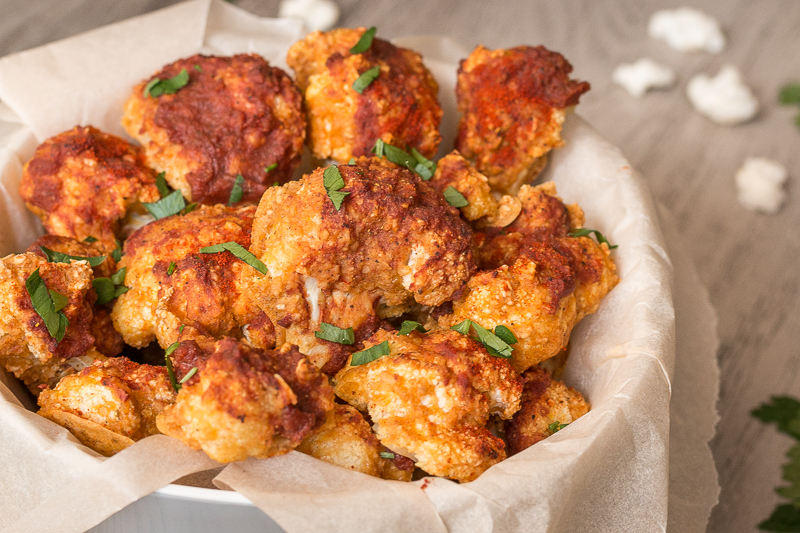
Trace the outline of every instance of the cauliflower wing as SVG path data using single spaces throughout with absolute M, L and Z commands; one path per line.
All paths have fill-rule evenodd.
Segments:
M 377 328 L 381 319 L 400 315 L 415 302 L 435 306 L 452 298 L 474 271 L 471 254 L 472 234 L 457 212 L 427 183 L 408 170 L 377 165 L 360 166 L 342 165 L 338 167 L 347 195 L 338 211 L 324 188 L 324 169 L 320 168 L 301 180 L 267 190 L 254 219 L 251 251 L 267 266 L 268 274 L 256 282 L 257 303 L 277 327 L 279 337 L 299 347 L 317 367 L 331 374 L 340 369 L 349 352 L 342 352 L 339 345 L 313 336 L 323 321 L 341 328 L 354 328 L 357 338 L 365 338 Z
M 489 467 L 505 458 L 504 443 L 485 428 L 491 414 L 507 420 L 517 411 L 523 383 L 505 359 L 490 356 L 480 344 L 468 337 L 454 331 L 441 331 L 424 334 L 413 332 L 406 336 L 399 336 L 394 332 L 379 330 L 364 345 L 373 346 L 388 341 L 390 354 L 360 366 L 345 366 L 334 378 L 334 390 L 338 396 L 356 408 L 369 413 L 376 435 L 383 445 L 414 460 L 416 465 L 430 474 L 465 481 L 473 480 Z
M 437 99 L 438 85 L 416 52 L 398 47 L 376 37 L 367 51 L 354 54 L 350 50 L 360 39 L 366 28 L 340 28 L 324 33 L 317 31 L 310 34 L 290 48 L 286 62 L 296 73 L 296 81 L 304 94 L 308 120 L 308 143 L 315 156 L 324 159 L 329 158 L 344 164 L 351 158 L 369 154 L 377 138 L 406 150 L 413 147 L 427 157 L 434 157 L 441 139 L 438 129 L 443 113 Z M 377 67 L 379 75 L 359 94 L 352 85 L 366 72 Z
M 455 147 L 488 178 L 493 190 L 505 193 L 515 193 L 521 184 L 531 181 L 544 168 L 545 156 L 551 149 L 564 145 L 560 134 L 567 107 L 577 105 L 580 95 L 589 90 L 589 83 L 573 81 L 569 77 L 572 67 L 562 56 L 543 47 L 521 46 L 509 49 L 488 50 L 480 44 L 466 59 L 462 60 L 458 71 L 456 91 L 459 111 L 461 115 Z
M 165 172 L 168 183 L 191 201 L 207 204 L 227 202 L 237 175 L 244 177 L 242 202 L 257 202 L 264 190 L 276 181 L 287 182 L 300 163 L 306 127 L 301 94 L 287 74 L 256 54 L 240 54 L 229 57 L 221 57 L 197 55 L 174 62 L 135 86 L 125 106 L 122 124 L 126 131 L 144 147 L 148 163 L 157 170 Z M 173 94 L 145 94 L 145 88 L 156 79 L 164 80 L 173 78 L 185 70 L 188 76 L 188 83 Z
M 214 343 L 186 341 L 172 354 L 177 378 L 183 380 L 194 367 L 198 369 L 181 387 L 175 403 L 167 408 L 157 418 L 158 429 L 165 434 L 175 437 L 194 449 L 202 449 L 213 459 L 220 462 L 231 462 L 253 457 L 265 458 L 286 453 L 295 448 L 309 435 L 324 424 L 327 412 L 333 408 L 333 393 L 326 377 L 318 372 L 295 347 L 284 345 L 281 349 L 265 351 L 228 337 Z
M 155 172 L 146 166 L 141 149 L 120 138 L 103 132 L 93 127 L 76 127 L 47 140 L 38 147 L 32 159 L 25 164 L 19 191 L 28 208 L 39 217 L 48 233 L 82 240 L 91 237 L 98 239 L 106 252 L 114 250 L 120 230 L 120 222 L 135 202 L 154 202 L 160 198 L 155 182 Z

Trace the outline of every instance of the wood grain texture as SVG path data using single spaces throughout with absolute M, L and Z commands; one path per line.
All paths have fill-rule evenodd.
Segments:
M 577 111 L 623 151 L 648 182 L 655 198 L 673 210 L 690 253 L 719 313 L 720 361 L 722 376 L 718 433 L 712 444 L 722 484 L 720 503 L 712 514 L 708 532 L 755 532 L 757 523 L 767 517 L 778 500 L 772 489 L 780 483 L 780 468 L 790 441 L 752 418 L 748 412 L 774 394 L 800 394 L 800 189 L 800 130 L 792 123 L 798 111 L 776 105 L 777 90 L 786 82 L 800 79 L 800 3 L 796 0 L 694 0 L 690 2 L 720 20 L 729 42 L 722 54 L 682 54 L 646 37 L 646 21 L 655 10 L 683 5 L 674 0 L 572 0 L 555 2 L 543 0 L 339 0 L 342 26 L 377 25 L 383 38 L 426 33 L 450 36 L 470 48 L 481 42 L 490 48 L 539 43 L 563 53 L 573 63 L 575 77 L 590 81 L 593 89 L 582 101 Z M 165 0 L 127 0 L 123 2 L 80 0 L 0 0 L 0 56 L 173 3 Z M 756 121 L 737 127 L 719 127 L 691 109 L 685 96 L 686 81 L 696 73 L 715 73 L 728 62 L 739 67 L 763 106 Z M 785 164 L 790 172 L 789 200 L 780 213 L 770 216 L 750 213 L 738 205 L 732 179 L 747 155 L 770 157 Z M 614 66 L 648 56 L 677 70 L 679 80 L 675 89 L 648 93 L 642 100 L 633 98 L 609 81 Z M 276 16 L 278 1 L 239 0 L 233 3 L 261 16 Z

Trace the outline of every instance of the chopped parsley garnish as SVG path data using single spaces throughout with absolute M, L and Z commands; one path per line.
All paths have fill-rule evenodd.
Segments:
M 352 156 L 348 162 L 348 165 L 355 165 L 357 162 L 355 158 L 353 157 Z
M 376 27 L 373 26 L 366 30 L 361 36 L 358 42 L 350 49 L 350 53 L 354 54 L 358 54 L 362 53 L 366 51 L 371 47 L 374 36 L 376 32 Z
M 575 230 L 568 233 L 568 236 L 573 237 L 580 237 L 587 236 L 593 233 L 599 244 L 606 243 L 609 249 L 614 249 L 618 247 L 618 245 L 611 245 L 601 232 L 597 230 L 586 228 L 580 228 Z
M 75 256 L 52 250 L 49 249 L 41 245 L 40 248 L 47 258 L 50 263 L 70 263 L 71 260 L 80 261 L 87 261 L 92 268 L 98 266 L 104 262 L 107 256 L 97 256 L 91 257 L 79 256 Z
M 144 96 L 158 97 L 165 94 L 174 94 L 180 89 L 187 85 L 189 81 L 189 76 L 188 71 L 184 68 L 174 77 L 164 80 L 157 78 L 155 78 L 148 83 L 144 90 Z
M 272 163 L 264 168 L 264 172 L 267 173 L 277 168 L 277 163 Z
M 388 340 L 382 342 L 367 349 L 353 354 L 350 366 L 358 366 L 372 362 L 390 353 L 390 349 Z
M 357 93 L 362 94 L 365 89 L 376 79 L 377 79 L 380 73 L 380 66 L 376 66 L 369 69 L 360 75 L 355 81 L 352 86 L 352 87 Z
M 200 72 L 202 72 L 202 69 L 200 65 L 196 64 L 195 64 L 193 68 L 197 71 Z
M 384 157 L 391 162 L 409 169 L 415 172 L 424 180 L 428 180 L 436 173 L 436 164 L 426 158 L 415 149 L 412 148 L 412 153 L 410 154 L 399 148 L 385 142 L 379 138 L 372 149 L 377 157 Z
M 465 207 L 469 205 L 469 203 L 465 197 L 456 189 L 452 186 L 449 186 L 444 190 L 443 195 L 448 204 L 454 207 L 459 208 Z
M 93 243 L 98 241 L 98 239 L 92 236 L 87 236 L 87 237 L 83 239 L 83 241 L 89 243 Z
M 402 323 L 400 330 L 399 329 L 398 335 L 403 336 L 410 334 L 413 331 L 419 331 L 425 334 L 427 331 L 419 322 L 407 320 Z
M 510 330 L 504 326 L 497 326 L 494 333 L 468 318 L 460 323 L 449 328 L 467 336 L 473 327 L 478 335 L 478 340 L 486 349 L 490 355 L 507 359 L 512 357 L 513 349 L 510 345 L 517 342 L 516 338 Z M 507 339 L 513 339 L 513 342 L 507 342 Z M 498 328 L 502 328 L 498 333 Z
M 231 190 L 227 206 L 232 206 L 236 203 L 240 202 L 242 198 L 243 194 L 243 189 L 241 185 L 244 183 L 244 179 L 242 175 L 238 174 L 235 179 L 234 183 Z
M 243 261 L 263 274 L 267 274 L 268 270 L 263 262 L 237 242 L 231 241 L 206 247 L 200 249 L 200 253 L 218 253 L 227 251 L 233 254 L 234 256 Z
M 197 373 L 197 367 L 193 367 L 178 383 L 182 385 Z
M 314 337 L 344 345 L 350 345 L 354 344 L 355 340 L 354 332 L 352 327 L 343 329 L 328 323 L 322 322 L 320 325 L 320 331 L 315 331 Z
M 167 271 L 167 275 L 170 276 L 173 274 L 176 268 L 176 263 L 172 261 L 170 261 Z
M 26 280 L 26 289 L 31 299 L 34 310 L 42 319 L 49 334 L 55 339 L 57 343 L 61 341 L 65 335 L 69 322 L 62 310 L 67 305 L 69 301 L 67 297 L 55 291 L 48 289 L 40 275 L 38 267 Z
M 116 248 L 112 251 L 111 255 L 115 262 L 117 262 L 121 261 L 123 253 L 122 252 L 122 245 L 120 241 L 116 239 L 115 244 L 116 242 Z
M 185 324 L 181 324 L 179 328 L 179 333 L 182 333 L 185 327 Z
M 386 459 L 394 460 L 396 456 L 395 455 L 394 453 L 390 452 L 380 452 L 380 457 Z
M 337 211 L 339 211 L 345 197 L 351 193 L 340 190 L 345 186 L 344 181 L 338 168 L 334 165 L 330 166 L 331 167 L 326 168 L 323 174 L 323 184 L 328 196 L 332 202 Z
M 109 278 L 105 277 L 95 278 L 92 282 L 94 288 L 97 295 L 97 299 L 95 303 L 98 305 L 102 305 L 106 304 L 130 290 L 129 288 L 123 285 L 127 269 L 127 267 L 123 267 Z
M 791 83 L 793 84 L 788 84 L 781 89 L 779 95 L 779 102 L 784 105 L 800 104 L 800 84 L 796 83 Z
M 570 424 L 563 424 L 558 421 L 555 421 L 548 425 L 548 429 L 551 433 L 555 433 L 566 427 Z
M 178 214 L 187 207 L 186 203 L 181 191 L 176 190 L 156 202 L 149 203 L 143 202 L 144 207 L 151 213 L 156 220 L 157 220 Z
M 171 383 L 173 388 L 176 393 L 180 390 L 181 384 L 177 381 L 172 361 L 170 355 L 179 347 L 180 343 L 179 342 L 175 342 L 166 349 L 165 354 L 165 361 L 168 374 Z
M 156 186 L 159 192 L 160 197 L 164 198 L 170 194 L 170 189 L 166 181 L 165 176 L 165 172 L 160 172 L 156 178 Z

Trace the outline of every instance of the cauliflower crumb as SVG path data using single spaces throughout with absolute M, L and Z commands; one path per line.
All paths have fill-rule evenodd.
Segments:
M 650 88 L 664 88 L 671 87 L 675 82 L 676 76 L 673 70 L 648 58 L 642 58 L 634 63 L 628 64 L 620 64 L 611 75 L 614 82 L 622 87 L 633 96 L 637 98 L 643 96 Z
M 716 54 L 722 51 L 725 45 L 725 38 L 716 20 L 699 10 L 687 7 L 682 7 L 672 10 L 664 10 L 658 11 L 651 16 L 648 26 L 648 34 L 651 38 L 664 41 L 673 49 L 684 52 L 699 51 L 705 51 Z
M 738 194 L 738 199 L 742 206 L 751 211 L 758 211 L 773 214 L 777 212 L 785 200 L 786 194 L 782 187 L 787 178 L 787 170 L 781 164 L 764 158 L 750 157 L 745 160 L 743 165 L 737 172 L 735 178 Z
M 327 30 L 333 27 L 338 19 L 340 14 L 339 8 L 333 1 L 327 0 L 284 0 L 280 3 L 279 12 L 279 17 L 288 18 L 298 18 L 302 19 L 305 25 L 310 31 L 319 30 Z
M 748 121 L 757 114 L 759 105 L 758 101 L 750 89 L 744 82 L 738 69 L 731 65 L 726 65 L 719 72 L 716 77 L 711 77 L 701 74 L 694 76 L 687 85 L 687 94 L 690 101 L 697 110 L 719 124 L 732 125 Z

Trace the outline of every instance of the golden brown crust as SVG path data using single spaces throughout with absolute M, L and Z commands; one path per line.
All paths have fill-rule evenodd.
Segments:
M 243 175 L 243 202 L 256 202 L 267 187 L 277 181 L 282 183 L 288 181 L 299 164 L 305 135 L 305 120 L 302 110 L 302 96 L 288 75 L 256 54 L 241 54 L 228 57 L 195 55 L 170 64 L 136 86 L 125 107 L 123 125 L 128 133 L 143 145 L 148 162 L 153 168 L 165 172 L 167 181 L 192 201 L 207 204 L 227 202 L 237 175 Z M 190 78 L 188 84 L 172 95 L 144 96 L 144 89 L 151 80 L 172 78 L 180 73 L 185 68 Z M 273 170 L 264 171 L 273 164 L 277 165 Z
M 308 142 L 316 157 L 333 159 L 343 164 L 351 158 L 368 154 L 378 138 L 404 149 L 415 148 L 427 157 L 434 157 L 441 139 L 438 129 L 443 113 L 437 99 L 438 85 L 416 52 L 398 47 L 375 37 L 369 50 L 359 54 L 353 54 L 349 51 L 358 41 L 366 28 L 339 28 L 326 33 L 315 31 L 289 49 L 287 64 L 296 71 L 297 82 L 304 94 L 309 127 Z M 352 87 L 353 83 L 365 72 L 374 67 L 381 68 L 378 76 L 360 95 Z
M 540 47 L 521 46 L 505 50 L 500 49 L 491 51 L 480 45 L 460 64 L 456 91 L 459 110 L 462 114 L 455 147 L 488 178 L 493 189 L 505 193 L 515 193 L 521 184 L 528 182 L 542 169 L 541 158 L 550 150 L 563 144 L 560 134 L 565 108 L 576 105 L 581 94 L 589 89 L 589 83 L 570 80 L 571 65 L 559 54 Z
M 80 241 L 88 237 L 98 238 L 106 252 L 114 250 L 116 234 L 128 208 L 137 201 L 153 202 L 159 198 L 154 172 L 146 166 L 141 150 L 124 140 L 91 127 L 77 127 L 48 139 L 38 147 L 32 159 L 25 164 L 20 185 L 20 195 L 31 210 L 40 217 L 48 233 L 75 238 Z
M 525 381 L 520 410 L 505 424 L 505 433 L 509 456 L 516 454 L 553 434 L 560 427 L 571 423 L 588 412 L 590 407 L 581 394 L 577 391 L 552 378 L 546 370 L 534 367 L 522 375 Z M 556 422 L 560 426 L 553 426 Z
M 199 370 L 184 383 L 173 406 L 168 407 L 157 419 L 158 427 L 164 433 L 179 439 L 191 447 L 204 450 L 212 459 L 222 462 L 243 460 L 249 457 L 267 457 L 287 453 L 323 424 L 327 413 L 333 406 L 333 394 L 326 378 L 310 365 L 307 359 L 293 347 L 286 345 L 278 350 L 261 351 L 229 337 L 216 342 L 209 350 L 192 341 L 185 342 L 173 353 L 178 378 L 182 379 L 190 363 Z
M 388 341 L 391 354 L 360 366 L 345 366 L 334 379 L 335 394 L 355 407 L 368 412 L 374 424 L 373 429 L 383 445 L 414 460 L 417 466 L 429 473 L 463 481 L 473 480 L 490 466 L 505 458 L 504 443 L 485 428 L 491 413 L 509 419 L 518 408 L 522 382 L 505 359 L 490 356 L 481 345 L 470 338 L 454 331 L 442 331 L 423 334 L 413 332 L 407 336 L 399 336 L 394 332 L 379 330 L 365 345 L 370 346 Z

